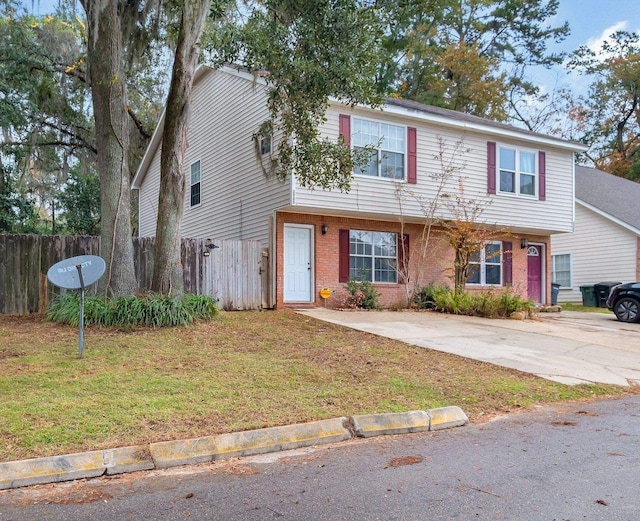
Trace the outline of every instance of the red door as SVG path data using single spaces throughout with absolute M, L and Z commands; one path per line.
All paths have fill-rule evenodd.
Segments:
M 537 245 L 529 245 L 527 252 L 528 289 L 528 298 L 537 303 L 542 303 L 542 247 Z

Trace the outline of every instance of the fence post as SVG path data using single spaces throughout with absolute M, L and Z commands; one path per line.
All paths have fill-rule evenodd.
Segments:
M 38 314 L 45 314 L 48 304 L 48 279 L 46 274 L 40 272 L 39 277 L 39 299 Z

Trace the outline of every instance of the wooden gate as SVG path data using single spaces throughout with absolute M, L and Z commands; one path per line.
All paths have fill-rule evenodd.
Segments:
M 268 257 L 263 257 L 263 249 L 259 240 L 236 240 L 226 239 L 224 240 L 208 240 L 203 242 L 203 264 L 201 293 L 217 298 L 220 308 L 227 310 L 254 310 L 263 308 L 263 277 L 267 277 L 268 269 Z

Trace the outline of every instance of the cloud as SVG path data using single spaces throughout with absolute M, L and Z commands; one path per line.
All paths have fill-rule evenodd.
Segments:
M 594 52 L 599 53 L 601 49 L 603 44 L 610 39 L 611 35 L 618 31 L 625 31 L 629 23 L 625 21 L 621 21 L 603 30 L 600 36 L 596 38 L 591 38 L 587 41 L 586 46 Z

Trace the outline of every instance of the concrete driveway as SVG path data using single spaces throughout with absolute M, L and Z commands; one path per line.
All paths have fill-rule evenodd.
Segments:
M 515 369 L 567 384 L 600 383 L 623 385 L 640 384 L 640 324 L 627 324 L 617 321 L 612 314 L 569 312 L 539 314 L 539 320 L 488 319 L 442 314 L 433 312 L 345 311 L 318 308 L 298 311 L 302 314 L 366 332 L 403 341 L 409 344 L 450 353 Z

